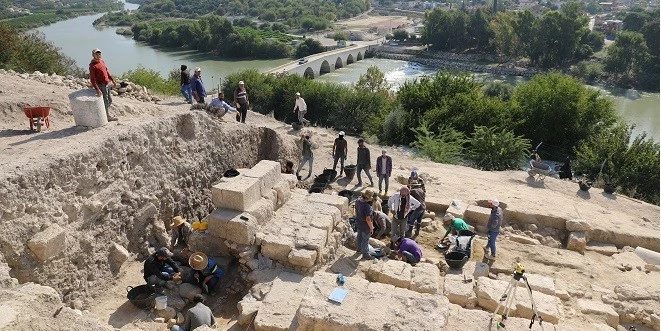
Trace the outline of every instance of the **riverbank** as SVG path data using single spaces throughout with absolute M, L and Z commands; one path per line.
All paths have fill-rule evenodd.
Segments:
M 94 2 L 87 6 L 78 8 L 64 8 L 42 9 L 38 9 L 23 16 L 5 19 L 0 21 L 20 31 L 32 29 L 79 17 L 119 10 L 125 8 L 125 3 L 103 0 Z

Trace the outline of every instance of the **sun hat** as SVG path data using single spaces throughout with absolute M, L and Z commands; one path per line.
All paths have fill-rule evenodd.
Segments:
M 240 85 L 244 85 L 244 81 L 239 81 L 238 85 L 239 84 Z
M 192 269 L 197 270 L 201 270 L 208 266 L 208 258 L 204 253 L 200 252 L 195 252 L 197 253 L 192 254 L 189 259 L 189 264 Z
M 362 192 L 361 196 L 364 198 L 372 198 L 374 194 L 371 189 L 366 189 L 366 190 Z
M 171 225 L 177 227 L 181 225 L 185 222 L 186 222 L 186 218 L 185 220 L 182 216 L 177 216 L 175 217 L 174 217 L 172 222 Z
M 171 256 L 175 255 L 171 252 L 165 247 L 160 247 L 156 252 L 157 256 L 169 257 L 173 257 Z
M 344 131 L 340 131 L 339 134 L 339 136 L 344 136 L 345 134 L 345 132 Z
M 492 199 L 487 202 L 491 203 L 494 206 L 498 207 L 500 203 L 499 200 L 495 199 Z

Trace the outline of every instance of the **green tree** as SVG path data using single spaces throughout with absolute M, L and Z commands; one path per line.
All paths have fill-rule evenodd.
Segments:
M 417 149 L 418 154 L 427 157 L 433 161 L 448 164 L 460 164 L 463 160 L 463 146 L 469 141 L 464 134 L 450 127 L 441 127 L 438 134 L 429 130 L 427 123 L 423 122 L 419 128 L 413 130 L 416 139 L 412 146 Z
M 361 74 L 358 80 L 355 85 L 356 89 L 372 92 L 382 91 L 386 92 L 390 87 L 385 78 L 385 74 L 381 71 L 375 66 L 370 66 L 367 70 L 366 74 Z
M 394 40 L 403 41 L 407 39 L 408 39 L 409 34 L 405 31 L 407 30 L 399 29 L 397 29 L 393 31 L 393 38 Z
M 627 80 L 631 78 L 633 74 L 644 70 L 644 66 L 649 59 L 648 49 L 642 34 L 637 32 L 626 31 L 622 31 L 616 38 L 615 42 L 607 48 L 607 55 L 605 61 L 605 70 L 610 73 L 614 74 L 619 77 Z
M 493 37 L 491 40 L 491 45 L 499 55 L 509 58 L 516 56 L 520 51 L 518 45 L 518 41 L 514 25 L 514 18 L 512 14 L 504 12 L 499 12 L 491 22 L 491 29 L 493 32 Z
M 490 41 L 494 33 L 491 28 L 489 20 L 487 16 L 482 9 L 477 9 L 470 17 L 469 27 L 467 32 L 471 41 L 471 46 L 475 46 L 478 51 L 485 51 L 489 49 Z
M 637 12 L 628 12 L 623 20 L 623 30 L 626 30 L 636 32 L 640 32 L 647 21 L 647 15 L 643 13 Z
M 342 32 L 343 31 L 339 31 L 333 34 L 333 40 L 337 41 L 348 40 L 346 33 Z
M 324 48 L 319 41 L 311 38 L 306 38 L 303 42 L 298 45 L 295 54 L 297 58 L 300 58 L 319 53 L 323 52 Z
M 477 168 L 490 171 L 498 171 L 519 168 L 526 156 L 530 154 L 530 140 L 516 135 L 511 131 L 497 129 L 493 127 L 477 126 L 470 139 L 470 149 L 469 156 L 471 160 Z

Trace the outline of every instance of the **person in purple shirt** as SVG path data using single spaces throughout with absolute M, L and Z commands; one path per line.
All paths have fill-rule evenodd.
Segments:
M 413 239 L 398 237 L 400 236 L 395 235 L 392 240 L 395 244 L 395 249 L 397 249 L 397 256 L 404 261 L 414 266 L 421 260 L 422 254 L 420 247 Z

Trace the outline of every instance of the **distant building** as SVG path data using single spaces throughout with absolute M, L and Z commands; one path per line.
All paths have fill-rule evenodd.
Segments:
M 621 20 L 606 20 L 603 24 L 603 33 L 607 36 L 613 36 L 618 34 L 622 29 L 623 25 L 623 21 Z
M 613 2 L 600 2 L 599 4 L 602 8 L 604 11 L 608 12 L 612 11 L 612 10 L 614 6 Z

